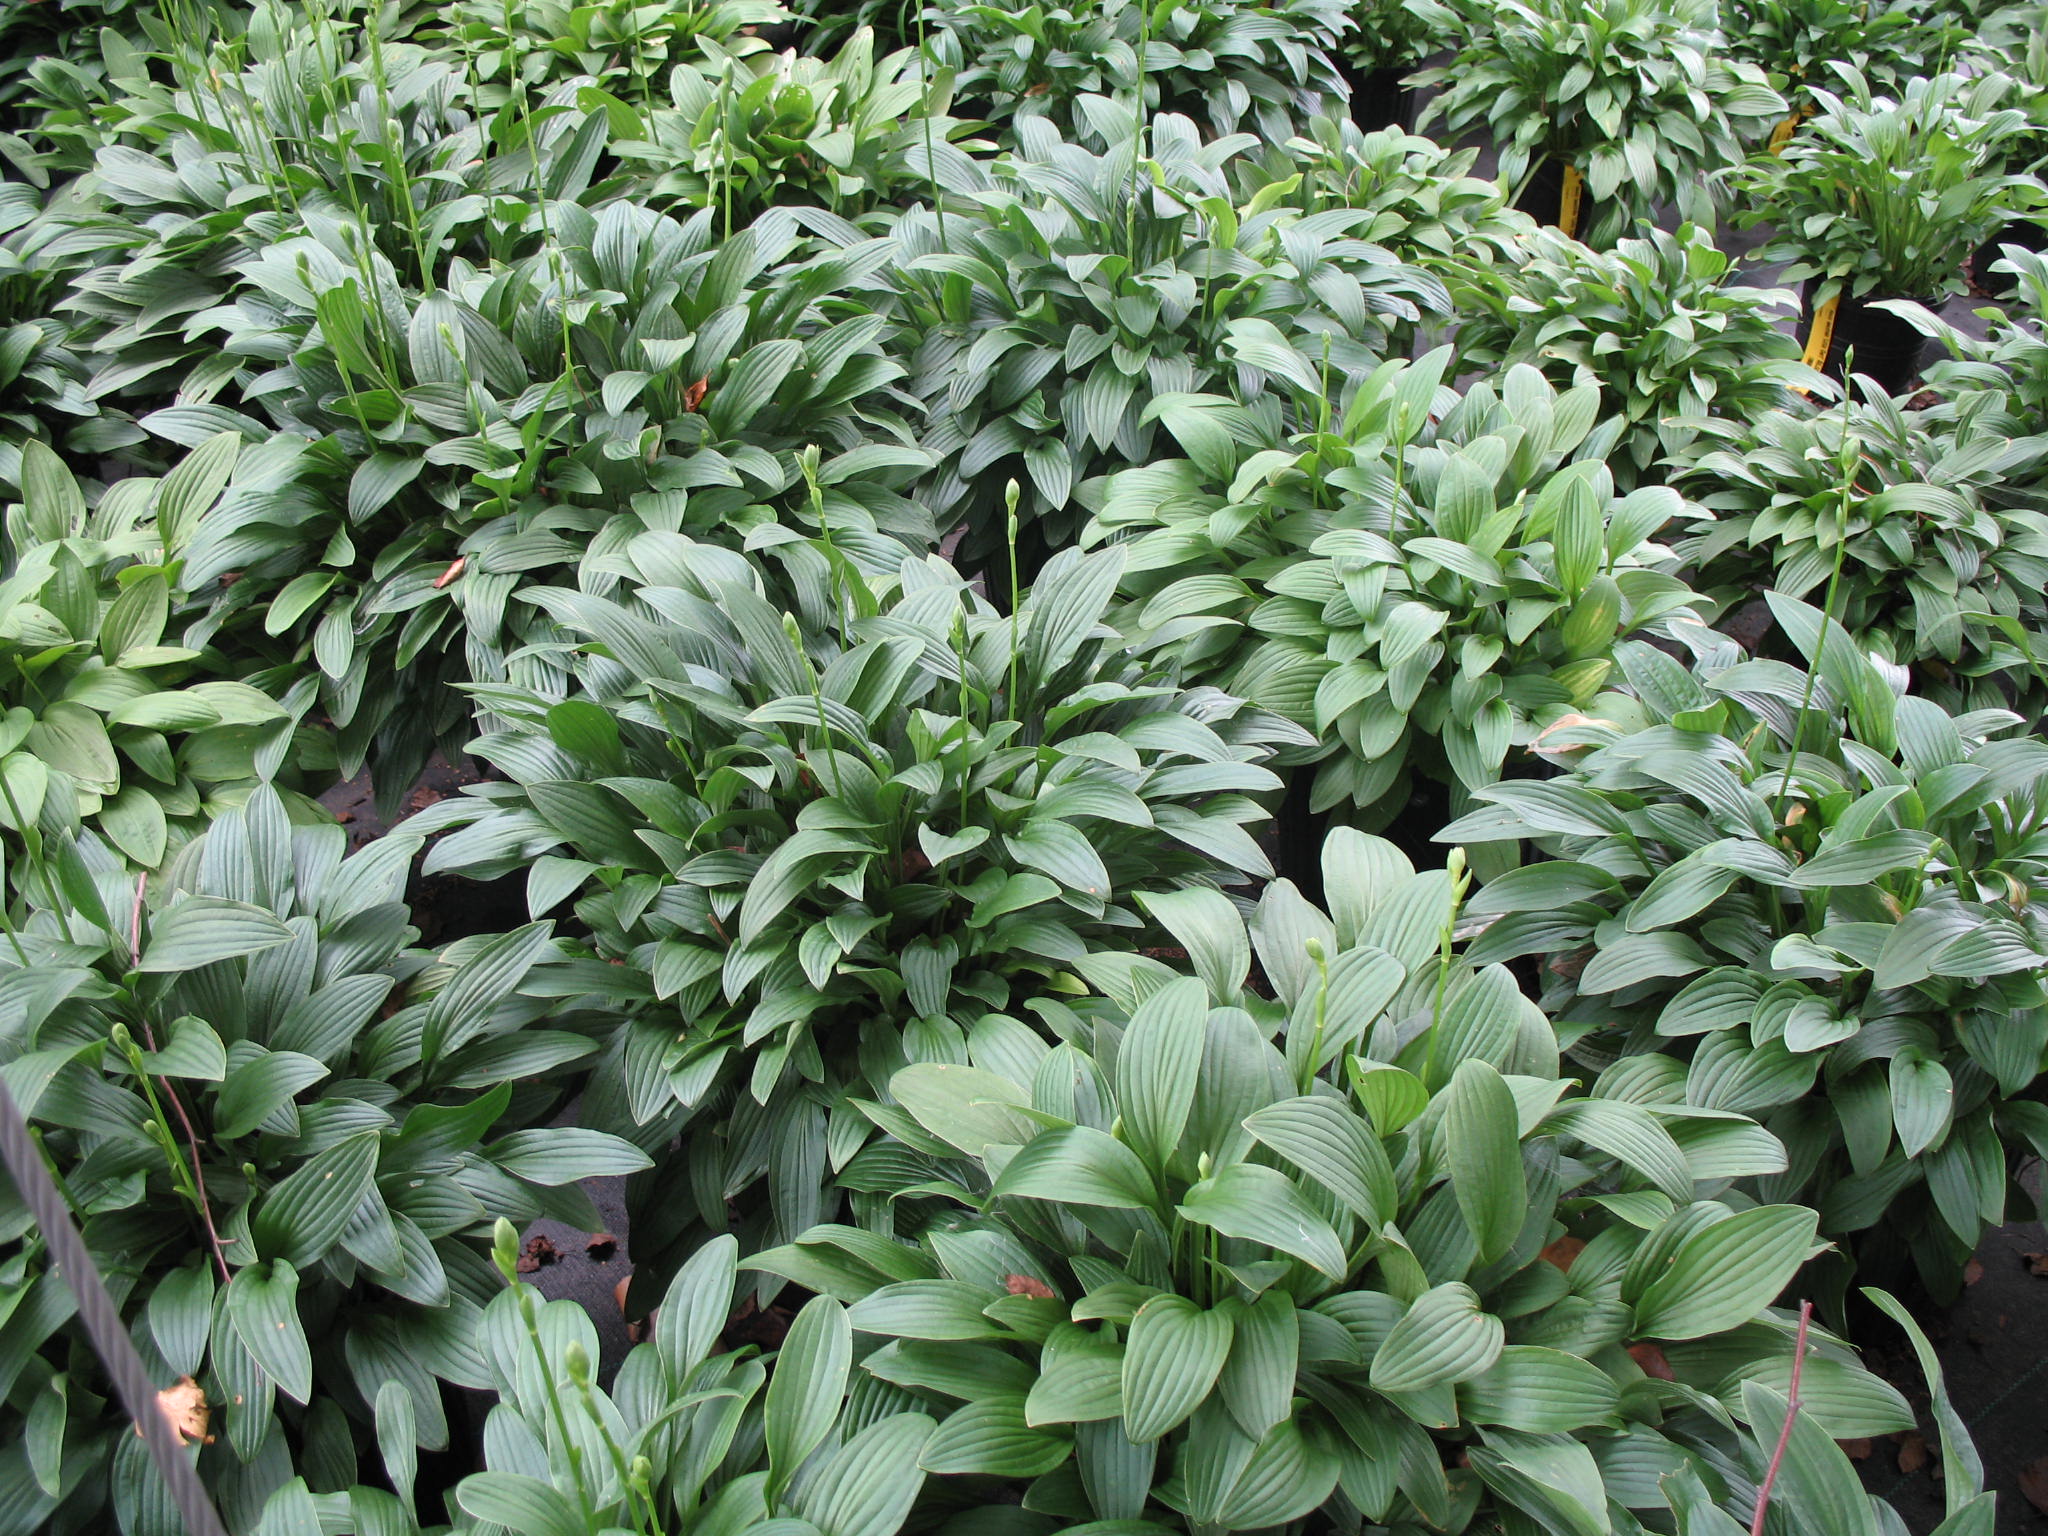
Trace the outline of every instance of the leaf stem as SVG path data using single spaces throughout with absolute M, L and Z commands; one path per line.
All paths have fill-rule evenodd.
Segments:
M 1802 1301 L 1790 1378 L 1786 1413 L 1773 1453 L 1758 1492 L 1749 1536 L 1763 1536 L 1771 1493 L 1787 1450 L 1794 1420 L 1799 1408 L 1799 1390 L 1813 1305 L 1811 1301 Z

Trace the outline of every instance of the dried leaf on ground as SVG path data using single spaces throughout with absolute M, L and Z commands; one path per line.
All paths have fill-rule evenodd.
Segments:
M 2038 1252 L 2026 1252 L 2021 1255 L 2029 1274 L 2036 1277 L 2048 1277 L 2048 1253 Z
M 2017 1481 L 2021 1492 L 2034 1509 L 2048 1515 L 2048 1457 L 2042 1457 L 2030 1462 L 2020 1470 Z
M 1541 1250 L 1539 1258 L 1552 1264 L 1561 1270 L 1568 1272 L 1576 1258 L 1586 1245 L 1578 1238 L 1567 1235 L 1554 1241 Z
M 1898 1468 L 1901 1474 L 1910 1475 L 1924 1468 L 1930 1460 L 1929 1448 L 1924 1438 L 1916 1431 L 1906 1431 L 1894 1437 L 1898 1444 Z
M 190 1375 L 181 1377 L 173 1386 L 157 1391 L 158 1407 L 185 1444 L 211 1443 L 208 1431 L 210 1412 L 204 1391 Z
M 554 1244 L 545 1235 L 536 1235 L 527 1241 L 516 1265 L 516 1272 L 526 1274 L 535 1273 L 543 1267 L 555 1263 L 559 1256 Z
M 586 1244 L 586 1254 L 592 1261 L 602 1263 L 609 1262 L 616 1256 L 618 1248 L 618 1239 L 607 1231 L 592 1235 Z

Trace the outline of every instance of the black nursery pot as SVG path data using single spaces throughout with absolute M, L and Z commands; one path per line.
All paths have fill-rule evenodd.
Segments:
M 2018 281 L 2009 272 L 1993 272 L 1992 266 L 2002 258 L 2002 247 L 2010 244 L 2036 254 L 2048 249 L 2048 225 L 2033 219 L 2014 219 L 1978 247 L 1969 260 L 1969 271 L 1977 286 L 1994 299 L 2007 299 L 2018 292 Z
M 1529 177 L 1513 206 L 1545 225 L 1560 228 L 1566 169 L 1564 162 L 1553 157 L 1545 159 Z M 1581 181 L 1577 214 L 1572 234 L 1582 240 L 1597 218 L 1599 211 Z
M 1400 83 L 1415 67 L 1407 66 L 1361 70 L 1347 60 L 1340 70 L 1350 90 L 1350 118 L 1361 131 L 1370 132 L 1391 127 L 1412 133 L 1419 109 L 1419 92 Z
M 1821 372 L 1841 380 L 1845 356 L 1853 349 L 1853 372 L 1874 379 L 1892 395 L 1905 394 L 1919 376 L 1919 362 L 1927 338 L 1908 321 L 1890 311 L 1871 307 L 1878 299 L 1907 296 L 1874 295 L 1856 299 L 1844 294 L 1837 305 L 1833 331 Z M 1812 336 L 1815 281 L 1809 280 L 1804 287 L 1800 337 Z M 1933 301 L 1922 300 L 1931 309 Z

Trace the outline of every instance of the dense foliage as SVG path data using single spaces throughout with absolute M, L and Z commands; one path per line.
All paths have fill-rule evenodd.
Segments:
M 451 0 L 53 0 L 0 18 L 0 1085 L 96 1267 L 197 1480 L 234 1536 L 1732 1536 L 1898 1536 L 1837 1442 L 1910 1431 L 1932 1402 L 1949 1536 L 1987 1536 L 1993 1507 L 1925 1336 L 1881 1284 L 1946 1297 L 2047 1146 L 2048 261 L 2039 254 L 2048 79 L 2040 0 L 1917 7 L 1832 0 L 1018 0 Z M 0 1536 L 175 1536 L 185 1528 L 24 1190 L 0 1192 Z M 1835 297 L 1943 353 L 1906 394 L 1820 374 Z M 592 1273 L 603 1247 L 634 1348 L 559 1291 L 550 1258 Z M 1921 1371 L 1889 1382 L 1857 1354 L 1898 1324 Z M 564 1256 L 547 1235 L 603 1226 L 594 1194 L 624 1202 L 622 1236 Z M 1729 216 L 1770 228 L 1741 259 L 1718 236 Z M 1976 283 L 1996 310 L 1927 309 Z

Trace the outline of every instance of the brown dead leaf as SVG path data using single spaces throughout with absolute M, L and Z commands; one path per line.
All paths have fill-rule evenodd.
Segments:
M 1640 1343 L 1628 1347 L 1627 1353 L 1650 1378 L 1667 1381 L 1676 1381 L 1675 1374 L 1662 1350 L 1654 1344 Z
M 157 1400 L 159 1409 L 185 1444 L 212 1443 L 212 1437 L 208 1432 L 210 1411 L 204 1391 L 190 1375 L 181 1377 L 173 1386 L 158 1391 Z
M 686 387 L 682 399 L 685 412 L 695 413 L 699 408 L 708 390 L 708 375 Z
M 463 574 L 466 564 L 466 557 L 456 557 L 432 583 L 433 590 L 442 590 Z
M 528 1274 L 535 1273 L 543 1267 L 554 1263 L 560 1255 L 550 1239 L 543 1235 L 536 1235 L 528 1240 L 515 1266 L 517 1273 Z
M 1562 1271 L 1568 1272 L 1576 1258 L 1586 1245 L 1583 1240 L 1567 1235 L 1554 1241 L 1541 1250 L 1539 1258 L 1554 1265 Z
M 2048 1277 L 2048 1253 L 2038 1252 L 2028 1252 L 2021 1255 L 2029 1274 L 2036 1277 Z
M 1018 1274 L 1010 1274 L 1005 1276 L 1005 1288 L 1008 1294 L 1015 1296 L 1026 1296 L 1042 1299 L 1054 1299 L 1055 1293 L 1044 1281 L 1035 1278 Z
M 1964 1266 L 1963 1279 L 1965 1286 L 1973 1286 L 1981 1280 L 1985 1272 L 1981 1262 L 1972 1257 Z
M 1927 1465 L 1930 1459 L 1929 1449 L 1926 1440 L 1916 1431 L 1906 1431 L 1895 1436 L 1899 1448 L 1897 1457 L 1899 1473 L 1909 1475 L 1919 1471 Z
M 1849 1458 L 1856 1461 L 1868 1460 L 1873 1452 L 1873 1442 L 1867 1436 L 1838 1441 L 1838 1445 Z
M 618 1241 L 610 1232 L 601 1232 L 591 1236 L 586 1245 L 586 1254 L 592 1261 L 602 1263 L 610 1262 L 617 1255 Z
M 2048 1457 L 2042 1457 L 2030 1462 L 2020 1470 L 2017 1480 L 2021 1492 L 2034 1509 L 2048 1515 Z

